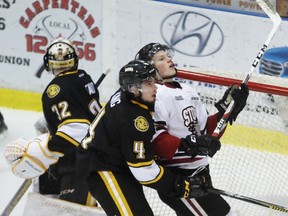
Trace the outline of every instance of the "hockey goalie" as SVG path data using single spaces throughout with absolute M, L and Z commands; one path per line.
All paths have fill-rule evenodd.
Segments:
M 44 134 L 39 136 L 31 140 L 29 140 L 22 138 L 17 139 L 7 144 L 4 148 L 4 155 L 8 163 L 11 165 L 12 171 L 15 175 L 27 179 L 29 179 L 37 177 L 43 174 L 47 170 L 49 166 L 57 162 L 59 158 L 63 156 L 63 154 L 59 152 L 53 152 L 48 149 L 49 133 Z

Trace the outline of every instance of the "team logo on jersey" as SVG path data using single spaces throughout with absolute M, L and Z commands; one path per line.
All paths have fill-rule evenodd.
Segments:
M 200 128 L 198 122 L 197 115 L 195 107 L 191 106 L 189 106 L 182 110 L 182 115 L 184 122 L 184 124 L 187 128 L 192 134 L 200 134 Z
M 60 87 L 58 85 L 52 84 L 54 85 L 50 85 L 47 90 L 47 94 L 49 98 L 52 98 L 56 96 L 60 91 Z
M 134 124 L 136 129 L 142 132 L 146 132 L 148 130 L 149 126 L 149 124 L 147 120 L 142 116 L 139 116 L 135 119 Z
M 181 96 L 183 95 L 178 95 L 180 96 L 175 96 L 176 101 L 184 100 L 185 99 Z

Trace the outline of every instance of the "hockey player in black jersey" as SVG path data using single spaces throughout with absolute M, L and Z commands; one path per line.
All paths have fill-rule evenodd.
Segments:
M 88 192 L 86 181 L 81 175 L 77 176 L 75 171 L 76 157 L 76 151 L 82 140 L 86 135 L 90 124 L 101 109 L 101 105 L 98 101 L 99 95 L 90 76 L 83 70 L 78 69 L 78 57 L 76 53 L 75 48 L 71 42 L 63 38 L 59 38 L 52 42 L 47 51 L 44 57 L 44 64 L 47 71 L 51 71 L 55 76 L 45 89 L 42 95 L 42 104 L 44 116 L 46 121 L 41 121 L 37 127 L 43 132 L 50 132 L 31 140 L 27 140 L 21 139 L 12 143 L 8 147 L 16 143 L 23 155 L 20 154 L 16 156 L 23 159 L 11 161 L 12 165 L 12 169 L 15 174 L 24 178 L 32 178 L 41 175 L 39 178 L 41 194 L 58 194 L 60 199 L 86 205 L 96 206 L 96 201 Z M 10 161 L 9 156 L 13 155 L 13 150 L 5 156 Z M 24 165 L 33 164 L 33 168 Z M 44 131 L 47 123 L 48 131 Z
M 88 186 L 91 193 L 99 202 L 105 211 L 107 215 L 128 215 L 147 216 L 154 215 L 144 195 L 142 185 L 147 186 L 163 192 L 169 196 L 177 198 L 186 197 L 196 197 L 206 195 L 205 188 L 211 184 L 209 175 L 196 175 L 190 178 L 185 178 L 179 175 L 172 174 L 171 172 L 156 164 L 153 158 L 153 154 L 151 140 L 154 133 L 154 123 L 152 117 L 157 88 L 155 84 L 156 69 L 149 63 L 142 61 L 131 61 L 120 70 L 119 75 L 119 81 L 121 88 L 113 94 L 107 104 L 100 112 L 97 117 L 90 126 L 89 135 L 83 139 L 82 144 L 83 148 L 87 150 L 81 155 L 83 161 L 87 161 L 87 166 L 89 163 L 88 182 Z
M 47 86 L 42 96 L 42 103 L 44 116 L 46 120 L 49 131 L 52 136 L 48 144 L 50 150 L 64 153 L 65 157 L 60 158 L 57 164 L 51 167 L 51 172 L 56 174 L 57 181 L 60 183 L 60 199 L 76 202 L 81 204 L 94 205 L 90 198 L 86 197 L 87 189 L 85 191 L 85 185 L 82 181 L 78 182 L 79 177 L 75 176 L 74 172 L 75 156 L 75 150 L 85 135 L 90 124 L 98 113 L 101 108 L 99 101 L 99 95 L 98 90 L 94 87 L 94 83 L 90 76 L 83 70 L 78 69 L 78 57 L 75 48 L 70 41 L 61 38 L 52 42 L 48 48 L 44 58 L 44 63 L 46 71 L 52 71 L 55 77 Z M 45 185 L 41 184 L 41 178 L 45 179 L 40 176 L 40 191 L 45 189 Z M 51 175 L 48 171 L 45 175 Z

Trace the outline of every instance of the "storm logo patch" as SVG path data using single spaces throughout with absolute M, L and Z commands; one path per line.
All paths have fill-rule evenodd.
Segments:
M 142 132 L 146 132 L 149 128 L 149 124 L 147 120 L 142 116 L 139 116 L 135 119 L 134 124 L 136 129 Z
M 50 85 L 47 90 L 47 94 L 49 98 L 52 98 L 56 96 L 60 91 L 60 87 L 57 85 L 53 85 L 55 84 L 51 85 Z

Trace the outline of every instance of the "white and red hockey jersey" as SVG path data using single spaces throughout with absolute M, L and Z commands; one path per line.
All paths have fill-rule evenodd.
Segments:
M 155 107 L 154 119 L 156 127 L 156 132 L 153 138 L 153 143 L 154 153 L 159 157 L 162 164 L 168 167 L 177 167 L 183 169 L 200 169 L 208 164 L 208 156 L 197 156 L 193 158 L 190 156 L 186 155 L 184 151 L 177 151 L 180 144 L 180 139 L 185 137 L 191 134 L 200 135 L 205 129 L 208 117 L 207 111 L 205 107 L 202 103 L 199 95 L 196 90 L 187 85 L 174 82 L 173 83 L 157 84 L 157 93 Z

